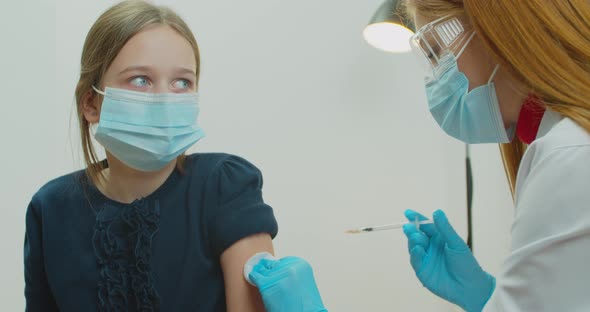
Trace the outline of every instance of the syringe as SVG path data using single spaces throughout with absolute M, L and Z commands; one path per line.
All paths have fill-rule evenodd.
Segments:
M 418 227 L 423 224 L 432 224 L 432 220 L 428 220 L 418 221 L 417 220 L 413 222 L 400 223 L 394 224 L 390 224 L 375 226 L 365 227 L 346 231 L 347 234 L 352 234 L 367 233 L 371 232 L 389 230 L 402 228 L 405 224 L 414 224 Z

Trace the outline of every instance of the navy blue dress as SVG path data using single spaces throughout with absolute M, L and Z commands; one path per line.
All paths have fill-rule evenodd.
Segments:
M 268 233 L 274 238 L 277 232 L 277 224 L 271 207 L 262 201 L 262 176 L 258 169 L 242 158 L 224 154 L 195 154 L 187 156 L 185 172 L 174 171 L 154 193 L 130 204 L 119 203 L 104 196 L 87 178 L 82 170 L 56 179 L 43 186 L 33 197 L 26 214 L 26 231 L 24 251 L 27 311 L 226 311 L 223 275 L 220 265 L 220 255 L 238 240 L 257 233 Z

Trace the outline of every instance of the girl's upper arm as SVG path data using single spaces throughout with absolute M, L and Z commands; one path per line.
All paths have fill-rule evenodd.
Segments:
M 243 268 L 246 262 L 250 257 L 259 252 L 267 252 L 274 253 L 271 237 L 269 234 L 256 234 L 244 238 L 236 242 L 222 253 L 221 258 L 221 265 L 224 277 L 226 295 L 227 311 L 232 312 L 238 311 L 242 312 L 261 311 L 265 311 L 261 297 L 257 289 L 246 281 L 243 276 Z
M 219 259 L 223 272 L 226 294 L 227 311 L 236 312 L 265 311 L 259 292 L 256 288 L 247 283 L 243 276 L 243 267 L 249 258 L 259 252 L 266 252 L 273 253 L 272 237 L 277 234 L 278 226 L 272 208 L 264 202 L 262 195 L 263 180 L 261 172 L 253 165 L 242 158 L 230 155 L 222 157 L 217 164 L 209 181 L 207 193 L 215 195 L 210 197 L 214 201 L 207 204 L 205 229 L 211 246 L 212 258 Z

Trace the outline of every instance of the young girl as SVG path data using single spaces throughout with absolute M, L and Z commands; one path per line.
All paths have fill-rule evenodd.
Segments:
M 197 89 L 200 64 L 198 46 L 192 33 L 183 20 L 170 10 L 140 1 L 126 1 L 112 7 L 100 16 L 88 33 L 81 56 L 81 72 L 76 91 L 77 108 L 83 147 L 87 168 L 56 179 L 43 186 L 33 197 L 27 211 L 25 245 L 24 250 L 27 311 L 263 311 L 259 294 L 242 278 L 242 267 L 249 257 L 258 252 L 273 252 L 272 239 L 278 231 L 272 208 L 262 200 L 262 179 L 260 171 L 244 159 L 226 154 L 183 154 L 204 135 L 197 123 L 198 109 Z M 98 161 L 91 139 L 91 134 L 106 149 L 106 160 Z

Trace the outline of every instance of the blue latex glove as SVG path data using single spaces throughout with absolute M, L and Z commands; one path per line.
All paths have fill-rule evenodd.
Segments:
M 405 224 L 403 230 L 408 239 L 408 246 L 412 266 L 418 278 L 425 287 L 438 296 L 455 304 L 470 312 L 480 312 L 491 296 L 495 288 L 495 278 L 483 270 L 480 266 L 467 245 L 454 230 L 443 211 L 438 210 L 433 214 L 434 224 L 419 225 L 419 229 L 413 224 Z M 425 217 L 412 210 L 407 210 L 405 214 L 408 220 L 412 222 L 416 220 L 428 220 Z
M 249 275 L 249 279 L 257 286 L 260 293 L 266 309 L 269 312 L 328 312 L 323 304 L 314 278 L 312 269 L 308 262 L 303 259 L 296 257 L 287 257 L 276 260 L 262 259 L 258 264 L 254 266 L 252 271 Z

